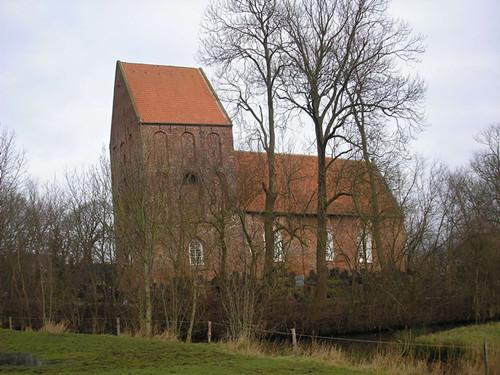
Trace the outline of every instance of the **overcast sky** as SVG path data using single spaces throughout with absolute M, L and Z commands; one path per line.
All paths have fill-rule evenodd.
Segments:
M 198 46 L 199 24 L 208 0 L 118 1 L 55 1 L 0 0 L 0 124 L 15 131 L 18 145 L 25 150 L 29 161 L 29 172 L 42 181 L 61 175 L 69 168 L 78 167 L 95 160 L 103 147 L 107 147 L 109 141 L 115 60 L 171 65 L 196 66 L 195 56 Z M 454 166 L 464 164 L 477 147 L 472 137 L 492 123 L 500 121 L 500 3 L 496 0 L 394 0 L 391 8 L 394 15 L 407 20 L 416 31 L 426 36 L 427 51 L 417 69 L 427 84 L 426 113 L 426 129 L 413 147 L 428 158 L 443 160 Z

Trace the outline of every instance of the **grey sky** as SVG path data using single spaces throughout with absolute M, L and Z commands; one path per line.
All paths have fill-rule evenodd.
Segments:
M 29 173 L 43 180 L 62 174 L 65 169 L 83 165 L 96 159 L 103 145 L 107 146 L 109 139 L 115 60 L 173 65 L 197 66 L 194 56 L 197 51 L 199 24 L 208 0 L 160 1 L 50 1 L 0 0 L 0 124 L 15 131 L 18 145 L 25 149 L 29 160 Z M 500 120 L 500 4 L 494 0 L 471 1 L 433 0 L 394 0 L 392 10 L 395 15 L 409 21 L 415 30 L 426 35 L 427 52 L 418 68 L 428 87 L 426 103 L 426 122 L 428 126 L 415 145 L 415 149 L 428 157 L 442 159 L 453 165 L 463 164 L 477 147 L 471 137 L 492 123 Z

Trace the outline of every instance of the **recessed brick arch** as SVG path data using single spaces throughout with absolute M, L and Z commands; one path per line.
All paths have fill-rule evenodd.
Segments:
M 191 165 L 196 162 L 196 146 L 195 139 L 194 135 L 190 132 L 184 132 L 181 137 L 181 148 L 183 164 L 186 167 Z
M 168 141 L 167 134 L 163 131 L 160 130 L 155 132 L 153 136 L 153 149 L 154 161 L 160 165 L 168 164 L 169 158 Z
M 208 134 L 208 153 L 212 161 L 217 163 L 221 163 L 222 161 L 221 140 L 221 138 L 218 133 L 214 132 L 212 132 Z

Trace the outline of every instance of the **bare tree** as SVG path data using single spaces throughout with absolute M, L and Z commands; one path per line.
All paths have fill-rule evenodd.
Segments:
M 99 163 L 81 172 L 74 171 L 66 174 L 66 182 L 68 213 L 66 218 L 69 229 L 69 245 L 77 262 L 81 266 L 80 273 L 85 284 L 91 287 L 85 290 L 92 294 L 89 298 L 92 302 L 92 332 L 97 332 L 99 321 L 107 312 L 103 305 L 107 302 L 113 304 L 113 295 L 106 295 L 103 285 L 109 284 L 111 291 L 115 290 L 114 279 L 106 281 L 109 265 L 115 261 L 114 250 L 113 223 L 112 218 L 111 183 L 108 159 L 102 154 Z M 110 301 L 103 301 L 103 296 Z
M 211 66 L 217 67 L 220 89 L 224 99 L 233 105 L 236 111 L 246 116 L 250 125 L 250 137 L 258 141 L 258 145 L 264 149 L 267 155 L 267 178 L 263 187 L 265 194 L 264 223 L 265 249 L 265 258 L 264 275 L 269 276 L 273 266 L 274 241 L 273 226 L 275 219 L 274 207 L 276 200 L 276 182 L 275 153 L 277 145 L 277 128 L 280 122 L 276 93 L 280 76 L 284 67 L 282 48 L 282 2 L 277 0 L 214 0 L 209 7 L 202 25 L 202 35 L 200 56 L 201 61 Z
M 21 182 L 25 164 L 24 154 L 16 148 L 14 134 L 5 128 L 0 126 L 0 276 L 0 285 L 5 286 L 1 293 L 15 300 L 14 296 L 20 289 L 26 303 L 28 303 L 27 286 L 24 282 L 18 290 L 14 280 L 22 275 L 16 275 L 15 265 L 20 267 L 21 261 L 19 251 L 19 238 L 18 234 L 23 226 L 21 216 L 23 212 L 24 200 L 20 192 Z M 7 308 L 7 298 L 1 298 L 6 302 L 0 302 L 0 311 Z
M 0 127 L 0 252 L 3 247 L 3 242 L 7 239 L 9 222 L 16 215 L 14 202 L 17 195 L 18 195 L 21 184 L 21 179 L 24 172 L 25 162 L 24 154 L 16 149 L 15 138 L 13 133 L 4 128 Z
M 314 129 L 318 161 L 317 204 L 317 239 L 316 256 L 318 277 L 317 298 L 321 300 L 326 297 L 326 278 L 327 272 L 325 259 L 326 243 L 326 220 L 328 207 L 338 196 L 329 197 L 326 179 L 326 172 L 330 164 L 326 162 L 328 145 L 340 141 L 350 144 L 351 140 L 346 128 L 359 104 L 351 100 L 350 94 L 361 72 L 378 64 L 382 58 L 390 67 L 396 69 L 392 59 L 409 54 L 418 47 L 418 39 L 413 38 L 401 25 L 391 20 L 387 13 L 387 1 L 383 0 L 330 1 L 322 0 L 287 1 L 286 29 L 288 44 L 286 49 L 291 63 L 282 86 L 284 91 L 282 95 L 295 107 L 301 110 L 311 118 Z M 348 152 L 350 146 L 335 148 L 332 161 Z M 380 91 L 387 81 L 370 81 L 372 91 Z M 365 105 L 377 103 L 368 102 L 367 97 Z M 380 95 L 373 98 L 380 101 Z
M 365 164 L 370 192 L 370 206 L 369 221 L 375 244 L 379 264 L 383 270 L 393 265 L 389 260 L 383 245 L 381 229 L 384 213 L 383 203 L 380 198 L 384 195 L 376 188 L 385 185 L 377 181 L 385 166 L 389 166 L 403 154 L 407 152 L 407 143 L 418 130 L 421 117 L 421 103 L 424 90 L 423 84 L 419 79 L 400 72 L 402 62 L 406 63 L 417 61 L 418 55 L 423 52 L 420 38 L 412 35 L 411 29 L 405 24 L 389 19 L 379 19 L 380 24 L 375 24 L 368 30 L 360 30 L 357 36 L 358 42 L 364 49 L 361 59 L 367 62 L 354 66 L 352 84 L 348 85 L 347 92 L 351 102 L 355 135 L 348 140 L 358 149 Z
M 481 151 L 476 153 L 471 163 L 471 168 L 483 188 L 479 189 L 484 193 L 483 206 L 485 210 L 488 227 L 500 228 L 500 124 L 496 124 L 490 126 L 484 131 L 476 137 L 477 142 L 481 144 L 486 148 Z
M 405 257 L 405 266 L 407 271 L 413 272 L 420 261 L 425 257 L 429 258 L 442 248 L 447 239 L 448 233 L 446 219 L 448 215 L 446 209 L 450 198 L 443 183 L 449 172 L 448 168 L 442 164 L 434 163 L 429 165 L 422 157 L 414 156 L 411 160 L 398 162 L 393 168 L 391 177 L 388 181 L 394 193 L 395 198 L 404 218 L 404 240 L 403 253 Z
M 119 164 L 119 173 L 112 177 L 120 179 L 120 184 L 115 185 L 115 220 L 117 239 L 120 251 L 118 255 L 121 263 L 127 271 L 129 290 L 138 290 L 137 300 L 142 334 L 150 337 L 153 332 L 152 322 L 153 306 L 153 272 L 159 256 L 158 246 L 163 239 L 163 230 L 166 220 L 169 195 L 166 182 L 169 176 L 164 175 L 160 165 L 153 166 L 152 155 L 131 152 L 122 160 L 115 161 Z
M 0 190 L 3 194 L 14 190 L 19 187 L 20 180 L 24 171 L 25 163 L 24 153 L 19 151 L 16 149 L 14 133 L 5 128 L 0 128 Z

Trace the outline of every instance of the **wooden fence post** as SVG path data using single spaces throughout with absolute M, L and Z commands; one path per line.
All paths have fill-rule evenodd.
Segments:
M 489 372 L 488 367 L 488 351 L 487 342 L 486 338 L 484 338 L 483 347 L 484 369 L 485 375 L 488 375 Z
M 297 343 L 296 332 L 295 328 L 293 328 L 291 329 L 292 339 L 292 344 L 294 353 L 297 353 L 298 351 L 298 347 Z
M 211 343 L 212 331 L 212 322 L 210 321 L 208 321 L 208 333 L 207 337 L 208 339 L 208 343 Z
M 13 317 L 9 316 L 9 329 L 11 330 L 13 329 L 13 325 L 12 318 Z
M 116 335 L 119 336 L 120 336 L 121 332 L 120 321 L 120 317 L 117 317 L 116 320 Z

